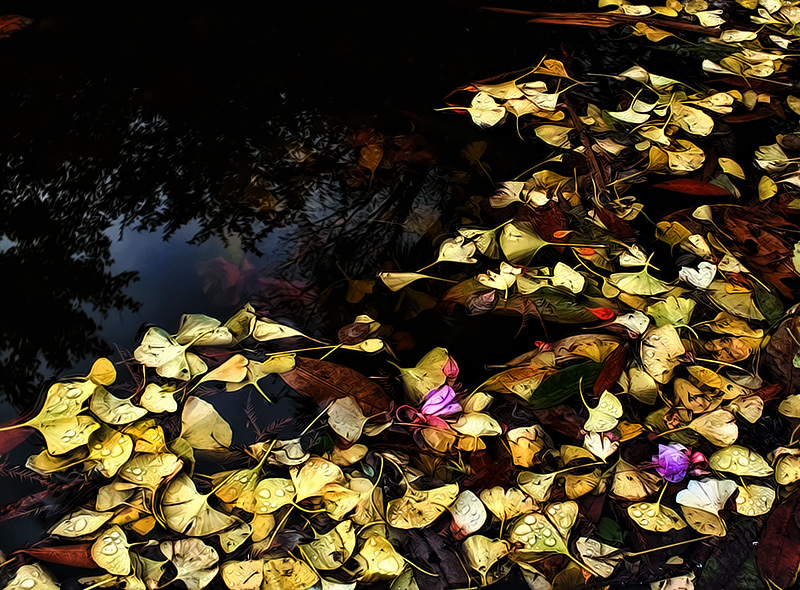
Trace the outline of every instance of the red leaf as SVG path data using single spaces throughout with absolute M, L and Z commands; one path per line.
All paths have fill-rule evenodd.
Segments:
M 600 395 L 611 388 L 618 380 L 628 360 L 628 347 L 620 344 L 607 358 L 603 367 L 594 384 L 593 391 L 595 395 Z
M 76 567 L 91 569 L 98 569 L 97 565 L 91 557 L 91 542 L 86 544 L 48 547 L 35 547 L 14 552 L 17 553 L 23 553 L 42 561 Z
M 359 404 L 366 415 L 372 415 L 393 410 L 393 402 L 384 390 L 368 378 L 349 368 L 322 360 L 298 357 L 294 370 L 279 375 L 285 382 L 299 393 L 310 397 L 321 405 L 343 397 L 353 397 Z
M 800 494 L 796 493 L 790 498 L 773 509 L 763 530 L 756 549 L 757 568 L 763 577 L 770 580 L 772 587 L 787 588 L 793 585 L 800 568 L 800 528 L 796 519 Z
M 695 195 L 716 196 L 725 196 L 730 194 L 727 190 L 705 182 L 689 179 L 674 179 L 654 185 L 654 187 L 676 192 Z
M 596 316 L 599 320 L 608 320 L 614 318 L 616 314 L 612 309 L 603 307 L 598 308 L 587 308 L 589 312 Z
M 27 439 L 34 431 L 32 428 L 26 427 L 4 431 L 0 431 L 0 455 L 5 455 Z
M 0 18 L 0 39 L 7 37 L 27 27 L 34 21 L 30 18 L 18 15 L 2 15 Z
M 762 400 L 766 402 L 778 398 L 781 393 L 783 389 L 783 384 L 773 384 L 771 385 L 766 385 L 757 390 L 754 391 L 754 395 L 755 394 L 762 398 Z

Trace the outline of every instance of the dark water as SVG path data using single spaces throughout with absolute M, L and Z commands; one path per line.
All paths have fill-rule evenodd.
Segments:
M 174 331 L 181 313 L 203 313 L 224 319 L 242 303 L 292 284 L 317 294 L 342 278 L 336 262 L 352 277 L 370 277 L 387 262 L 414 269 L 428 261 L 430 239 L 458 220 L 457 209 L 474 194 L 487 194 L 492 186 L 478 175 L 469 175 L 460 151 L 472 141 L 488 141 L 487 161 L 496 180 L 514 176 L 547 153 L 519 143 L 511 128 L 483 132 L 458 115 L 434 112 L 449 91 L 471 81 L 530 66 L 543 55 L 577 55 L 600 72 L 618 72 L 647 56 L 624 38 L 611 48 L 598 48 L 595 33 L 526 24 L 522 18 L 482 11 L 482 2 L 446 0 L 439 2 L 195 2 L 146 2 L 98 9 L 64 3 L 0 2 L 0 14 L 21 13 L 36 20 L 31 28 L 0 42 L 0 155 L 4 164 L 0 185 L 0 273 L 6 285 L 5 319 L 0 326 L 0 418 L 7 420 L 30 408 L 46 379 L 83 373 L 94 357 L 134 348 L 139 327 L 148 322 Z M 410 157 L 404 165 L 382 171 L 368 188 L 357 162 L 359 132 L 398 139 Z M 359 310 L 355 307 L 319 312 L 288 296 L 274 304 L 274 314 L 328 339 Z M 437 345 L 452 346 L 467 360 L 475 356 L 482 327 L 435 323 L 419 328 L 418 350 Z M 6 553 L 39 538 L 42 524 L 31 520 L 3 525 L 0 547 Z M 537 338 L 532 334 L 525 341 L 499 345 L 482 362 L 502 362 Z M 37 488 L 21 481 L 0 490 L 0 504 Z M 593 3 L 549 2 L 548 9 L 593 8 Z M 36 448 L 32 443 L 8 459 L 12 464 Z

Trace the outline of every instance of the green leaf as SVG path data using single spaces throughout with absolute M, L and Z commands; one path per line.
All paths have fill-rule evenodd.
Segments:
M 598 522 L 596 532 L 602 539 L 610 544 L 621 545 L 624 541 L 624 533 L 619 524 L 610 518 L 603 516 Z
M 599 375 L 603 367 L 601 363 L 592 362 L 568 366 L 549 377 L 536 389 L 529 401 L 530 405 L 533 409 L 546 409 L 562 403 L 577 393 L 579 384 L 582 380 L 584 388 L 592 385 Z
M 699 577 L 696 581 L 695 587 L 707 590 L 767 590 L 757 571 L 755 557 L 755 549 L 760 533 L 761 525 L 758 520 L 750 518 L 738 518 L 732 522 L 726 536 L 716 546 L 713 552 L 706 561 Z
M 753 296 L 754 302 L 759 310 L 770 323 L 774 323 L 780 320 L 783 316 L 785 312 L 784 307 L 779 298 L 755 282 L 753 285 Z

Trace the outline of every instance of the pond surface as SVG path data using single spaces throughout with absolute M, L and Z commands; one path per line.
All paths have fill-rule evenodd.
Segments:
M 335 288 L 341 296 L 349 278 L 371 278 L 381 268 L 416 268 L 429 262 L 429 242 L 454 222 L 473 194 L 486 194 L 493 186 L 479 174 L 470 174 L 461 150 L 471 142 L 486 141 L 493 178 L 511 178 L 548 153 L 519 142 L 511 129 L 482 131 L 454 114 L 435 112 L 450 91 L 471 81 L 530 66 L 544 54 L 561 55 L 565 47 L 601 72 L 619 72 L 642 57 L 624 38 L 611 48 L 597 49 L 597 32 L 528 25 L 520 18 L 481 10 L 482 2 L 448 0 L 440 2 L 263 3 L 143 2 L 124 13 L 112 7 L 97 12 L 61 3 L 5 3 L 2 10 L 35 18 L 33 27 L 1 42 L 0 153 L 5 164 L 0 191 L 0 270 L 10 286 L 0 349 L 0 421 L 8 421 L 31 409 L 47 380 L 84 374 L 99 355 L 129 355 L 147 323 L 174 331 L 182 313 L 202 313 L 224 320 L 245 302 L 258 298 L 272 315 L 321 338 L 333 339 L 338 328 L 360 311 L 356 305 L 320 308 L 314 298 Z M 501 328 L 512 336 L 477 356 L 482 319 L 468 327 L 428 316 L 407 321 L 417 338 L 416 351 L 447 345 L 462 362 L 465 379 L 485 375 L 485 365 L 504 362 L 542 336 L 532 327 L 521 342 L 512 340 L 519 327 L 511 319 Z M 0 550 L 7 553 L 40 538 L 47 516 L 3 523 Z M 372 177 L 358 163 L 360 148 L 379 137 L 395 159 Z M 22 478 L 0 490 L 0 505 L 39 488 Z M 5 460 L 13 466 L 39 447 L 26 442 Z M 551 10 L 594 8 L 594 3 L 552 1 Z M 673 196 L 666 210 L 692 203 Z M 492 330 L 505 321 L 492 319 Z
M 318 292 L 342 279 L 336 261 L 355 277 L 372 276 L 387 259 L 417 265 L 419 242 L 427 243 L 441 216 L 466 199 L 462 148 L 487 136 L 458 117 L 433 112 L 448 92 L 470 80 L 495 75 L 507 66 L 524 67 L 560 43 L 557 32 L 540 31 L 535 35 L 521 20 L 481 11 L 479 2 L 404 2 L 389 6 L 372 2 L 297 4 L 198 3 L 191 7 L 172 2 L 138 3 L 131 11 L 99 10 L 44 2 L 35 7 L 5 2 L 4 11 L 34 18 L 32 27 L 0 42 L 3 83 L 0 93 L 0 150 L 5 164 L 0 193 L 4 214 L 0 220 L 0 268 L 9 286 L 0 357 L 0 420 L 8 421 L 31 409 L 48 379 L 85 373 L 95 357 L 133 349 L 144 323 L 175 329 L 181 313 L 202 313 L 223 319 L 245 301 L 276 286 L 269 281 L 293 281 Z M 363 193 L 364 177 L 351 177 L 358 157 L 358 133 L 399 139 L 397 153 L 410 154 L 407 166 L 379 174 L 373 194 L 355 219 L 328 218 L 353 209 L 352 188 Z M 7 553 L 39 539 L 46 517 L 40 523 L 29 517 L 4 523 L 0 549 Z M 340 325 L 288 303 L 275 306 L 275 313 L 328 338 Z M 497 138 L 495 172 L 501 174 L 523 159 L 512 136 Z M 40 489 L 23 478 L 0 491 L 0 503 Z M 37 449 L 33 437 L 5 460 L 13 466 Z M 369 220 L 388 210 L 402 230 Z

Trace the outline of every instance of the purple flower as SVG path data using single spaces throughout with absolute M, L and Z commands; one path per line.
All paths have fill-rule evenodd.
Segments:
M 445 385 L 442 387 L 432 390 L 426 395 L 421 409 L 421 413 L 427 416 L 434 416 L 445 417 L 461 411 L 461 406 L 455 400 L 456 394 L 452 387 Z
M 692 457 L 691 452 L 687 448 L 680 444 L 676 443 L 670 443 L 666 445 L 659 444 L 659 452 L 658 456 L 653 456 L 652 460 L 659 475 L 669 482 L 674 483 L 682 481 L 686 476 L 690 466 Z

